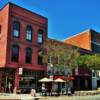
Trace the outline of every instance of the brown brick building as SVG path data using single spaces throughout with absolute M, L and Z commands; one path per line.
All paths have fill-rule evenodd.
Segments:
M 65 39 L 64 42 L 65 43 L 70 44 L 72 45 L 80 48 L 80 53 L 83 54 L 87 54 L 100 53 L 100 33 L 99 33 L 95 31 L 90 29 L 91 30 L 87 30 L 83 32 L 82 32 L 71 37 Z M 93 76 L 92 78 L 92 71 L 88 69 L 84 66 L 82 66 L 78 68 L 76 69 L 75 69 L 74 73 L 75 77 L 74 86 L 76 89 L 77 90 L 82 90 L 91 89 L 94 87 L 91 85 L 94 85 L 94 81 L 93 83 L 94 80 L 92 80 Z M 85 53 L 84 51 L 85 49 Z
M 95 31 L 90 29 L 91 30 L 87 30 L 83 32 L 82 32 L 71 37 L 65 39 L 64 41 L 65 43 L 73 45 L 78 47 L 81 48 L 93 51 L 94 52 L 100 53 L 100 33 L 99 33 Z
M 92 89 L 92 81 L 91 70 L 87 68 L 84 66 L 80 66 L 80 67 L 77 65 L 75 65 L 74 64 L 73 69 L 72 71 L 70 67 L 69 65 L 66 69 L 66 65 L 65 68 L 63 64 L 61 67 L 62 67 L 62 70 L 59 71 L 59 63 L 57 67 L 58 60 L 58 57 L 59 57 L 60 60 L 60 55 L 58 55 L 57 59 L 56 57 L 57 60 L 56 65 L 52 64 L 54 65 L 53 68 L 53 75 L 54 79 L 57 78 L 61 78 L 65 80 L 70 80 L 70 86 L 71 86 L 76 90 L 88 90 Z M 48 39 L 50 40 L 48 41 L 53 47 L 54 49 L 54 46 L 57 51 L 58 49 L 58 52 L 62 52 L 63 49 L 61 48 L 65 48 L 67 54 L 69 50 L 70 52 L 70 57 L 71 55 L 70 63 L 74 63 L 75 64 L 75 63 L 76 62 L 71 62 L 71 60 L 73 61 L 73 51 L 76 55 L 77 52 L 80 52 L 80 54 L 91 54 L 93 53 L 89 50 L 88 50 L 81 48 L 71 45 L 68 44 L 63 42 L 52 39 Z M 52 75 L 51 73 L 52 69 L 49 65 L 48 68 L 47 72 L 48 76 Z M 52 58 L 51 56 L 51 64 L 52 62 L 53 56 Z M 63 83 L 63 89 L 65 85 Z M 60 64 L 60 61 L 59 62 Z M 72 75 L 71 73 L 72 72 Z
M 39 79 L 44 76 L 47 69 L 47 67 L 43 64 L 42 60 L 43 52 L 44 51 L 41 47 L 41 46 L 44 42 L 44 38 L 45 40 L 47 37 L 48 22 L 47 18 L 44 17 L 32 12 L 25 9 L 14 4 L 10 3 L 9 3 L 3 7 L 0 11 L 0 92 L 2 89 L 6 92 L 10 91 L 9 90 L 9 82 L 10 82 L 12 90 L 13 90 L 14 87 L 21 88 L 27 88 L 25 87 L 32 88 L 38 88 L 39 86 L 38 79 Z

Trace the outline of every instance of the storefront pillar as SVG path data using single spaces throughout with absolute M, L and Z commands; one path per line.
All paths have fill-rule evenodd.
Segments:
M 80 90 L 80 77 L 77 77 L 77 90 Z
M 15 74 L 15 83 L 14 88 L 18 89 L 19 87 L 19 69 L 16 69 Z

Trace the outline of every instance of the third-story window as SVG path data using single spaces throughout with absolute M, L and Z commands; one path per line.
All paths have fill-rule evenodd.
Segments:
M 32 39 L 32 27 L 31 26 L 27 26 L 26 35 L 26 40 L 27 40 L 31 41 Z
M 26 60 L 25 58 L 25 63 L 30 64 L 32 63 L 32 49 L 30 48 L 26 48 L 26 58 L 25 56 Z
M 38 50 L 38 64 L 41 65 L 43 64 L 43 51 L 42 50 Z
M 20 23 L 18 21 L 14 21 L 13 30 L 13 36 L 15 37 L 19 37 L 20 35 Z
M 18 62 L 19 58 L 19 46 L 17 45 L 13 45 L 12 48 L 12 56 L 11 60 L 14 62 Z
M 38 44 L 43 44 L 43 30 L 39 30 L 38 33 Z

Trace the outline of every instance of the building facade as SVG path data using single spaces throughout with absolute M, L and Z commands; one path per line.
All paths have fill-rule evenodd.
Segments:
M 91 70 L 90 70 L 84 66 L 80 66 L 80 68 L 77 63 L 77 61 L 75 66 L 75 62 L 72 61 L 75 59 L 71 58 L 74 57 L 75 53 L 77 56 L 78 51 L 81 54 L 90 54 L 92 53 L 88 50 L 80 48 L 75 47 L 77 46 L 70 45 L 66 43 L 58 41 L 53 39 L 49 39 L 49 43 L 51 44 L 54 49 L 54 46 L 56 50 L 54 50 L 52 51 L 59 52 L 57 57 L 55 58 L 57 59 L 56 64 L 52 64 L 55 66 L 51 67 L 51 66 L 53 58 L 51 55 L 51 59 L 48 60 L 50 60 L 48 66 L 47 71 L 47 75 L 50 76 L 53 70 L 53 76 L 54 80 L 56 78 L 61 78 L 65 80 L 66 81 L 70 81 L 67 83 L 69 84 L 64 85 L 64 83 L 62 87 L 64 88 L 65 85 L 65 87 L 69 85 L 69 86 L 73 87 L 76 90 L 88 90 L 92 89 L 92 84 L 91 80 L 92 80 Z M 67 54 L 68 56 L 66 57 L 71 57 L 69 60 L 69 61 L 70 62 L 66 62 L 68 61 L 68 59 L 65 58 L 65 63 L 70 63 L 70 64 L 72 63 L 74 64 L 70 65 L 68 65 L 68 64 L 64 66 L 63 64 L 62 66 L 58 63 L 63 63 L 58 59 L 61 59 L 60 53 L 62 52 L 63 48 L 66 50 L 66 54 L 65 54 L 62 56 L 64 57 L 64 55 L 66 55 Z M 74 67 L 72 68 L 71 66 L 72 66 Z M 60 66 L 60 71 L 59 69 Z M 62 61 L 63 59 L 62 57 Z
M 68 38 L 64 40 L 65 43 L 70 44 L 74 46 L 76 46 L 82 49 L 86 49 L 84 50 L 89 52 L 83 52 L 83 51 L 80 53 L 84 54 L 99 53 L 100 53 L 100 33 L 97 32 L 91 29 L 89 30 L 87 30 L 78 34 Z M 77 76 L 77 77 L 77 80 L 74 82 L 77 82 L 81 85 L 77 85 L 81 87 L 78 87 L 83 90 L 83 89 L 87 89 L 88 86 L 88 89 L 95 89 L 99 86 L 100 86 L 98 83 L 100 82 L 100 78 L 98 78 L 97 71 L 91 70 L 90 72 L 87 68 L 87 71 L 84 65 L 83 68 L 80 68 L 76 69 L 75 74 L 76 72 L 75 76 Z M 77 75 L 77 70 L 78 71 L 78 75 Z M 91 85 L 90 83 L 91 81 Z
M 48 23 L 48 22 L 47 18 L 44 17 L 32 12 L 25 9 L 14 4 L 10 3 L 9 3 L 3 7 L 0 11 L 0 91 L 2 90 L 6 92 L 8 92 L 8 86 L 9 82 L 10 82 L 12 90 L 16 87 L 17 89 L 20 88 L 27 88 L 25 87 L 32 88 L 38 88 L 39 86 L 38 79 L 39 79 L 45 76 L 47 68 L 47 66 L 43 64 L 43 55 L 44 49 L 40 47 L 44 42 L 47 37 Z
M 97 32 L 91 29 L 89 30 L 87 30 L 73 36 L 65 39 L 64 41 L 65 43 L 73 45 L 78 47 L 81 48 L 88 50 L 89 50 L 96 53 L 100 53 L 100 33 Z

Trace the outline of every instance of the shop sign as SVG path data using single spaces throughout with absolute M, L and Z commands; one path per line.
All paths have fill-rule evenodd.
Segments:
M 74 76 L 70 76 L 66 79 L 71 80 L 75 80 L 75 77 Z
M 23 68 L 19 68 L 19 75 L 22 75 L 23 73 Z
M 53 75 L 50 75 L 50 79 L 53 79 Z
M 36 79 L 34 77 L 21 77 L 21 80 L 27 80 Z

